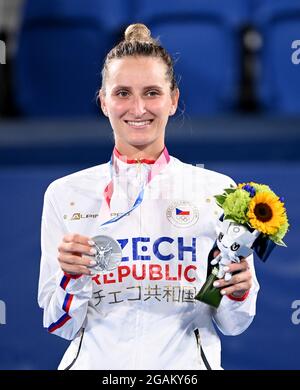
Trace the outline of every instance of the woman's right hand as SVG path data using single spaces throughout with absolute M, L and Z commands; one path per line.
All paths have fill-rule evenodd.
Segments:
M 77 234 L 70 234 L 64 236 L 62 241 L 58 248 L 59 256 L 58 254 L 58 259 L 61 269 L 65 272 L 69 274 L 76 275 L 83 274 L 87 275 L 91 275 L 91 272 L 88 266 L 96 265 L 96 261 L 89 258 L 84 255 L 94 256 L 96 252 L 93 241 L 88 237 Z

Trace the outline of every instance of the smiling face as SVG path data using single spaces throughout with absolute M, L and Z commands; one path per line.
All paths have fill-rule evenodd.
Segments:
M 123 154 L 129 156 L 136 153 L 136 151 L 146 151 L 147 156 L 157 157 L 164 147 L 164 143 L 165 129 L 169 116 L 174 114 L 177 108 L 179 93 L 177 88 L 174 92 L 170 90 L 170 82 L 166 76 L 167 67 L 161 59 L 153 57 L 134 56 L 136 57 L 126 57 L 119 59 L 114 59 L 109 65 L 108 70 L 104 84 L 100 92 L 101 107 L 104 113 L 109 119 L 114 132 L 116 147 Z

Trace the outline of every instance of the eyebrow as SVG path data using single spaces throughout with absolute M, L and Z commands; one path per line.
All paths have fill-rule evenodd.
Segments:
M 163 88 L 157 85 L 151 85 L 144 88 L 145 89 L 155 89 L 162 90 Z
M 155 89 L 162 90 L 163 90 L 163 88 L 157 85 L 151 85 L 144 87 L 143 90 Z M 123 85 L 119 85 L 115 87 L 114 86 L 113 91 L 121 89 L 126 89 L 131 90 L 132 88 L 133 87 Z

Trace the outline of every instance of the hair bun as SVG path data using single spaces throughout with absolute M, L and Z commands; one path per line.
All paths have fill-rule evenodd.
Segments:
M 132 24 L 127 27 L 124 34 L 125 38 L 125 41 L 134 41 L 149 42 L 153 42 L 153 38 L 151 38 L 151 31 L 143 24 L 138 23 L 136 24 Z

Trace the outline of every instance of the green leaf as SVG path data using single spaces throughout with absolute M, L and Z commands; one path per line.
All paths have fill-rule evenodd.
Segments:
M 216 200 L 218 205 L 221 206 L 222 206 L 226 199 L 226 196 L 222 195 L 216 195 L 215 198 Z
M 275 244 L 279 245 L 280 246 L 287 247 L 287 245 L 280 239 L 278 240 L 274 240 Z
M 228 188 L 230 189 L 226 189 L 224 190 L 226 194 L 229 194 L 235 192 L 236 191 L 235 187 L 234 189 Z

